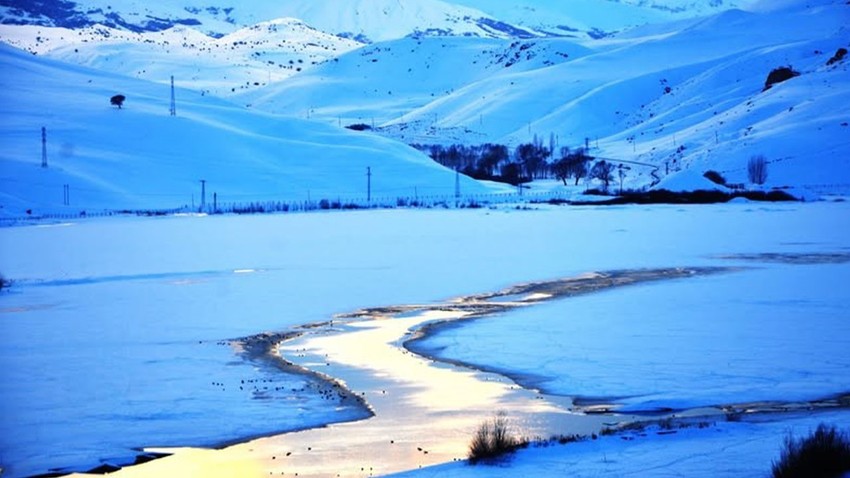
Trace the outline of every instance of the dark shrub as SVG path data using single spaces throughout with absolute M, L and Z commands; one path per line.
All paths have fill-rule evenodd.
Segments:
M 734 194 L 733 197 L 743 197 L 755 201 L 767 201 L 771 202 L 788 201 L 796 201 L 797 199 L 784 191 L 776 190 L 772 190 L 768 192 L 758 191 L 746 191 Z
M 513 452 L 522 445 L 521 441 L 510 434 L 509 425 L 507 418 L 503 413 L 499 413 L 496 417 L 481 424 L 475 434 L 469 448 L 468 458 L 471 464 L 475 464 L 481 461 L 493 461 L 508 454 Z
M 794 197 L 784 191 L 772 190 L 768 192 L 760 191 L 735 191 L 731 193 L 713 190 L 702 190 L 675 192 L 663 189 L 644 191 L 628 191 L 617 197 L 601 201 L 572 201 L 572 205 L 611 205 L 634 204 L 709 204 L 726 202 L 733 198 L 742 197 L 755 201 L 796 201 Z
M 10 286 L 10 281 L 8 281 L 1 273 L 0 275 L 0 291 Z
M 709 170 L 704 173 L 704 177 L 716 184 L 726 186 L 726 179 L 718 172 L 713 170 Z
M 848 50 L 842 47 L 838 49 L 833 57 L 828 60 L 827 65 L 832 65 L 844 59 L 848 52 Z
M 119 109 L 121 109 L 126 98 L 124 95 L 115 95 L 110 98 L 110 103 L 115 106 L 118 106 Z
M 794 70 L 789 66 L 785 67 L 780 67 L 773 70 L 769 74 L 764 87 L 763 91 L 766 91 L 771 88 L 775 84 L 783 82 L 800 75 L 800 73 Z
M 352 124 L 345 127 L 349 129 L 356 131 L 365 131 L 373 129 L 370 125 L 361 123 L 357 123 L 359 124 Z
M 833 427 L 821 424 L 814 433 L 807 437 L 795 440 L 792 436 L 786 437 L 784 445 L 780 453 L 780 460 L 772 464 L 772 477 L 777 478 L 830 478 L 839 477 L 844 473 L 850 471 L 850 438 L 844 433 L 838 431 Z

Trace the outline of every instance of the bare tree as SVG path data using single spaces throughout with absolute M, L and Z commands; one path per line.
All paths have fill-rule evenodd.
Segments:
M 630 170 L 630 167 L 619 164 L 618 168 L 617 168 L 619 180 L 619 192 L 621 196 L 623 193 L 623 183 L 626 176 L 626 171 Z
M 604 189 L 607 193 L 609 187 L 609 183 L 614 179 L 613 172 L 614 168 L 612 164 L 603 160 L 595 163 L 590 172 L 590 179 L 598 179 L 603 182 Z
M 748 178 L 751 184 L 763 185 L 765 183 L 768 176 L 768 171 L 767 160 L 764 155 L 754 155 L 749 159 L 747 171 L 748 171 Z
M 588 156 L 585 150 L 581 148 L 575 151 L 571 151 L 569 147 L 563 146 L 560 151 L 561 158 L 552 164 L 552 171 L 556 178 L 562 181 L 567 186 L 566 180 L 571 177 L 575 178 L 575 185 L 578 185 L 579 181 L 588 174 L 588 169 L 587 163 L 591 161 L 592 157 Z

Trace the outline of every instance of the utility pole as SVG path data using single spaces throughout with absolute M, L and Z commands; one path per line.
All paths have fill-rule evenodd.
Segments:
M 459 169 L 460 168 L 456 167 L 455 184 L 455 196 L 456 200 L 459 200 L 460 196 L 460 186 L 459 173 Z
M 41 167 L 43 168 L 47 168 L 48 166 L 47 158 L 46 141 L 46 128 L 42 126 L 42 154 Z
M 64 184 L 63 187 L 63 205 L 67 206 L 70 205 L 70 187 L 68 184 Z
M 176 103 L 174 83 L 174 77 L 172 74 L 171 79 L 171 87 L 170 110 L 170 115 L 172 116 L 176 116 Z
M 200 180 L 202 188 L 201 192 L 200 209 L 202 211 L 204 210 L 205 206 L 205 190 L 206 180 L 201 179 L 203 180 Z
M 367 167 L 367 202 L 371 204 L 371 179 L 372 175 L 371 171 L 371 167 Z

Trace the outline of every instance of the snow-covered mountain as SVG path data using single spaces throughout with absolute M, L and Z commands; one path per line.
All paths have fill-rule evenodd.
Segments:
M 505 21 L 559 35 L 578 35 L 582 32 L 590 32 L 598 35 L 648 23 L 655 23 L 704 16 L 735 8 L 744 8 L 752 4 L 755 0 L 716 0 L 708 1 L 686 0 L 571 0 L 567 2 L 555 2 L 548 0 L 455 0 L 455 3 L 479 9 Z
M 284 17 L 297 18 L 325 32 L 364 41 L 379 41 L 403 37 L 417 32 L 431 34 L 494 37 L 535 36 L 536 32 L 504 23 L 478 10 L 438 0 L 291 0 L 284 2 L 218 0 L 214 6 L 191 0 L 164 2 L 141 2 L 133 0 L 89 0 L 46 2 L 28 2 L 5 0 L 0 6 L 0 23 L 27 24 L 73 28 L 101 25 L 132 31 L 162 31 L 179 25 L 189 26 L 214 36 L 223 36 L 240 28 Z
M 512 72 L 531 71 L 562 63 L 588 54 L 591 49 L 567 39 L 553 39 L 544 41 L 481 39 L 449 37 L 403 38 L 368 46 L 341 56 L 333 62 L 326 63 L 286 81 L 240 94 L 237 98 L 246 104 L 278 113 L 322 119 L 339 124 L 364 123 L 380 125 L 447 98 L 469 85 Z M 421 132 L 425 143 L 430 134 Z M 479 89 L 483 97 L 490 93 Z
M 98 25 L 73 30 L 61 27 L 47 27 L 31 25 L 0 25 L 0 37 L 7 43 L 30 52 L 76 64 L 158 82 L 167 82 L 172 75 L 178 85 L 219 96 L 225 96 L 285 79 L 303 70 L 332 59 L 341 54 L 362 47 L 361 43 L 316 30 L 296 19 L 282 18 L 245 27 L 219 38 L 207 36 L 190 27 L 178 26 L 159 32 L 135 32 Z
M 134 142 L 95 132 L 105 128 L 151 129 L 154 133 L 132 158 L 172 158 L 176 147 L 182 156 L 196 158 L 186 138 L 215 137 L 214 141 L 199 140 L 205 157 L 233 157 L 252 164 L 257 176 L 238 177 L 222 169 L 206 175 L 234 187 L 219 192 L 236 197 L 302 197 L 309 191 L 346 196 L 362 188 L 362 170 L 374 149 L 388 162 L 411 162 L 430 167 L 426 158 L 397 143 L 502 143 L 513 146 L 539 137 L 569 147 L 590 145 L 595 156 L 643 163 L 630 171 L 626 183 L 634 187 L 674 184 L 675 178 L 715 168 L 734 183 L 745 183 L 747 158 L 758 153 L 767 156 L 772 168 L 767 186 L 850 187 L 847 134 L 850 106 L 847 59 L 826 64 L 839 49 L 850 47 L 850 10 L 842 0 L 746 2 L 751 11 L 729 10 L 705 17 L 648 24 L 599 40 L 557 37 L 495 38 L 484 35 L 402 35 L 405 30 L 427 30 L 425 20 L 459 7 L 439 2 L 349 2 L 333 11 L 328 2 L 304 0 L 279 5 L 263 4 L 206 8 L 170 3 L 155 12 L 131 1 L 113 4 L 111 10 L 133 18 L 178 18 L 181 11 L 210 22 L 139 32 L 101 26 L 74 29 L 28 25 L 0 25 L 2 40 L 39 54 L 92 67 L 93 71 L 4 51 L 3 103 L 11 105 L 3 120 L 5 178 L 30 175 L 18 162 L 29 163 L 39 150 L 28 135 L 46 125 L 53 135 L 68 127 L 67 139 L 50 143 L 62 157 L 80 155 L 79 144 L 98 144 L 96 171 L 74 172 L 111 204 L 123 201 L 136 208 L 152 196 L 138 183 L 129 184 L 105 157 Z M 328 33 L 345 25 L 377 26 L 380 15 L 410 20 L 390 36 L 401 38 L 369 45 Z M 198 178 L 173 180 L 190 174 L 163 159 L 162 173 L 152 184 L 185 205 Z M 302 157 L 330 158 L 297 166 L 298 191 L 268 178 L 287 176 L 277 162 L 283 149 Z M 167 109 L 167 81 L 173 74 L 191 113 L 174 121 L 160 118 Z M 335 162 L 351 153 L 359 159 L 349 163 L 352 178 L 322 186 Z M 765 81 L 772 69 L 790 65 L 800 75 L 763 92 Z M 647 3 L 597 0 L 601 6 L 688 15 Z M 21 187 L 3 187 L 11 204 L 46 203 Z M 102 98 L 121 92 L 130 98 L 127 111 L 112 111 Z M 386 139 L 341 130 L 353 122 L 374 125 Z M 320 30 L 293 17 L 256 23 L 261 17 L 287 13 L 326 22 Z M 226 35 L 216 39 L 204 34 L 216 18 L 231 28 Z M 93 0 L 85 6 L 89 21 L 109 9 Z M 67 176 L 38 183 L 57 189 L 72 180 Z M 710 2 L 704 12 L 743 2 Z M 235 95 L 241 107 L 209 97 Z M 46 108 L 37 91 L 56 99 Z M 68 11 L 82 6 L 59 2 Z M 19 4 L 3 8 L 21 14 Z M 369 35 L 366 27 L 349 36 Z M 370 10 L 376 5 L 386 5 L 385 12 Z M 541 2 L 536 6 L 561 10 Z M 61 127 L 50 126 L 59 117 Z
M 560 38 L 477 43 L 437 39 L 384 44 L 348 53 L 339 59 L 289 81 L 247 94 L 246 103 L 275 112 L 310 116 L 331 122 L 373 119 L 385 134 L 410 143 L 501 143 L 512 145 L 538 138 L 556 138 L 559 144 L 577 148 L 589 142 L 597 156 L 647 163 L 659 168 L 662 176 L 690 169 L 699 173 L 716 168 L 734 183 L 746 183 L 746 162 L 751 155 L 765 154 L 771 163 L 770 186 L 807 185 L 815 189 L 823 185 L 850 185 L 850 143 L 844 139 L 849 134 L 850 84 L 847 60 L 826 64 L 839 49 L 850 47 L 850 10 L 843 1 L 794 2 L 755 12 L 733 10 L 701 19 L 646 26 L 581 46 Z M 763 92 L 769 72 L 788 65 L 801 75 Z M 637 167 L 629 173 L 632 186 L 644 186 L 656 182 L 651 167 Z
M 219 0 L 213 5 L 195 0 L 184 0 L 152 3 L 133 0 L 60 0 L 48 2 L 29 2 L 18 0 L 3 0 L 0 4 L 0 23 L 66 27 L 75 29 L 97 25 L 132 31 L 160 31 L 177 26 L 189 26 L 213 36 L 223 36 L 240 28 L 284 17 L 297 18 L 323 31 L 364 41 L 381 41 L 400 38 L 416 32 L 445 35 L 522 38 L 541 35 L 572 36 L 599 35 L 642 24 L 702 16 L 733 8 L 744 8 L 757 0 L 572 0 L 568 2 L 553 2 L 549 0 L 358 0 L 290 0 L 279 2 Z
M 374 197 L 394 197 L 417 194 L 454 194 L 456 175 L 415 150 L 393 140 L 300 120 L 283 118 L 249 110 L 194 91 L 176 89 L 177 116 L 170 116 L 170 91 L 167 86 L 44 59 L 0 45 L 0 102 L 4 110 L 0 125 L 0 214 L 20 216 L 29 208 L 35 214 L 46 211 L 91 212 L 100 210 L 172 208 L 201 203 L 201 180 L 205 180 L 208 204 L 216 193 L 219 203 L 235 202 L 364 198 L 367 194 L 367 168 L 372 168 L 371 191 Z M 487 188 L 469 178 L 460 178 L 464 192 L 488 192 Z M 46 128 L 47 168 L 42 168 L 42 127 Z M 118 93 L 127 97 L 122 109 L 110 105 L 110 98 Z

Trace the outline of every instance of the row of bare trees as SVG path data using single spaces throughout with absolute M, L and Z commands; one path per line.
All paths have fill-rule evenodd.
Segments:
M 567 185 L 569 180 L 573 180 L 576 186 L 583 178 L 599 179 L 607 190 L 610 182 L 614 180 L 614 165 L 605 161 L 593 163 L 594 159 L 584 148 L 572 149 L 568 147 L 561 147 L 558 154 L 553 154 L 552 148 L 544 146 L 539 142 L 519 144 L 512 152 L 506 145 L 494 144 L 472 145 L 413 145 L 431 156 L 436 162 L 476 179 L 498 181 L 516 185 L 539 179 L 555 178 Z

